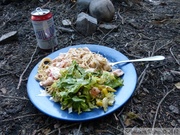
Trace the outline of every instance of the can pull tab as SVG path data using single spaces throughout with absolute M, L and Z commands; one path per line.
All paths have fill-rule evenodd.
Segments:
M 38 8 L 37 6 L 36 11 L 38 15 L 43 15 L 44 14 L 43 10 L 39 7 Z

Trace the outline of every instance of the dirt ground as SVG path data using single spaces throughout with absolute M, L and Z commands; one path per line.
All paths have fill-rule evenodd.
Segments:
M 49 2 L 34 1 L 14 2 L 7 4 L 0 4 L 0 36 L 11 31 L 18 31 L 17 40 L 14 40 L 0 44 L 0 135 L 55 135 L 60 134 L 65 135 L 83 135 L 81 134 L 110 135 L 123 134 L 124 128 L 148 128 L 152 129 L 157 128 L 170 128 L 174 130 L 180 128 L 180 83 L 180 5 L 179 0 L 163 0 L 159 2 L 155 1 L 154 3 L 150 0 L 145 0 L 140 3 L 135 3 L 131 7 L 127 5 L 119 0 L 114 0 L 113 3 L 116 11 L 114 19 L 109 23 L 119 26 L 117 31 L 111 31 L 105 32 L 98 30 L 90 36 L 86 37 L 76 32 L 63 32 L 60 28 L 64 19 L 70 19 L 73 23 L 71 29 L 75 29 L 73 26 L 79 12 L 73 3 L 68 0 L 61 1 L 59 0 L 53 0 Z M 57 50 L 68 46 L 88 43 L 93 44 L 97 44 L 111 47 L 119 51 L 131 59 L 139 58 L 156 55 L 162 55 L 166 57 L 165 61 L 155 62 L 144 62 L 134 63 L 138 76 L 138 82 L 135 92 L 125 105 L 109 115 L 97 119 L 84 122 L 71 122 L 55 119 L 40 112 L 31 102 L 28 97 L 26 85 L 29 74 L 35 65 L 44 57 L 53 51 L 43 51 L 39 49 L 36 50 L 36 40 L 30 18 L 30 13 L 38 6 L 47 8 L 51 10 L 53 14 L 57 32 L 58 42 Z

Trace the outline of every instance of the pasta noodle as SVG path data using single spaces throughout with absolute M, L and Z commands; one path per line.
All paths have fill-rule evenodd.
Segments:
M 81 67 L 85 69 L 89 69 L 100 70 L 110 71 L 111 70 L 111 66 L 108 63 L 107 59 L 102 56 L 102 55 L 95 53 L 91 52 L 88 48 L 70 48 L 68 52 L 66 53 L 60 53 L 55 59 L 45 58 L 41 61 L 38 67 L 38 72 L 36 76 L 35 77 L 39 82 L 40 80 L 40 85 L 45 86 L 51 85 L 53 81 L 59 78 L 60 76 L 60 75 L 59 71 L 63 68 L 69 67 L 71 65 L 72 61 L 76 61 L 79 65 Z

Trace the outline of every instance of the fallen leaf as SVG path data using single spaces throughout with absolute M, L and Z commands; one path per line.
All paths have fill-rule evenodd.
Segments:
M 138 115 L 133 112 L 128 112 L 125 117 L 125 121 L 124 122 L 126 126 L 131 126 L 129 125 L 133 124 L 133 120 L 137 119 L 138 117 Z
M 133 112 L 129 112 L 128 111 L 127 116 L 129 119 L 134 119 L 138 118 L 138 115 Z
M 180 82 L 176 83 L 175 85 L 177 89 L 180 89 Z
M 46 129 L 42 129 L 42 131 L 45 135 L 46 134 L 50 133 L 51 130 L 48 128 Z
M 126 126 L 130 126 L 132 124 L 132 120 L 130 119 L 126 119 L 124 123 Z

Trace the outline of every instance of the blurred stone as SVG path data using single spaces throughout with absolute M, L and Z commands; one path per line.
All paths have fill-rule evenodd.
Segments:
M 76 5 L 77 3 L 77 8 L 81 11 L 88 10 L 89 5 L 91 1 L 92 0 L 77 0 L 77 1 Z
M 180 125 L 180 119 L 177 120 Z
M 176 125 L 176 121 L 174 120 L 171 121 L 171 126 L 175 127 Z
M 0 44 L 6 43 L 11 41 L 14 40 L 18 40 L 17 31 L 12 31 L 10 32 L 5 34 L 0 37 Z
M 161 79 L 162 81 L 173 82 L 174 82 L 174 78 L 172 74 L 170 72 L 166 71 L 164 72 L 163 73 Z
M 180 114 L 179 110 L 176 106 L 172 105 L 170 105 L 169 108 L 172 112 L 176 114 Z
M 5 88 L 1 88 L 0 91 L 4 94 L 8 93 L 7 92 L 7 89 Z
M 117 25 L 107 24 L 100 24 L 99 27 L 99 29 L 105 32 L 110 32 L 108 31 L 117 32 L 118 30 L 118 26 Z
M 69 19 L 64 19 L 66 20 L 62 20 L 62 24 L 65 26 L 71 26 L 72 23 L 71 22 Z
M 115 9 L 113 3 L 109 0 L 93 0 L 90 2 L 89 9 L 90 15 L 91 15 L 96 18 L 97 18 L 98 21 L 102 21 L 107 22 L 112 21 L 113 18 L 115 14 Z
M 81 33 L 86 36 L 90 35 L 96 31 L 97 27 L 97 19 L 93 17 L 92 17 L 87 14 L 83 12 L 81 12 L 78 16 L 76 22 L 76 29 Z

